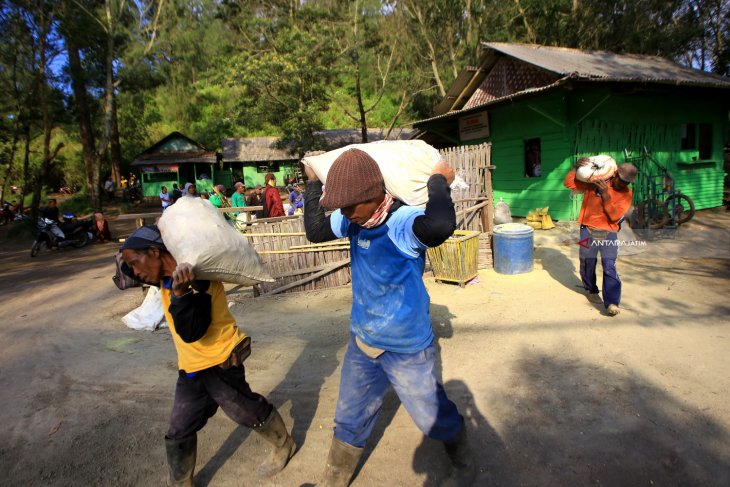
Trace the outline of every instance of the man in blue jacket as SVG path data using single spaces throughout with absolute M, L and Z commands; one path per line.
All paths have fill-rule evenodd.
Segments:
M 444 162 L 437 164 L 428 182 L 429 199 L 425 210 L 405 205 L 386 191 L 382 174 L 376 162 L 366 152 L 352 148 L 339 156 L 329 171 L 325 189 L 310 168 L 305 168 L 309 179 L 305 196 L 305 226 L 308 240 L 322 242 L 344 237 L 350 239 L 353 299 L 351 314 L 351 336 L 342 367 L 339 395 L 336 411 L 334 436 L 324 474 L 324 484 L 328 486 L 347 486 L 354 472 L 390 384 L 419 428 L 429 437 L 444 442 L 453 467 L 449 484 L 470 485 L 474 472 L 463 419 L 437 379 L 434 358 L 434 340 L 429 311 L 430 300 L 422 278 L 425 262 L 425 249 L 442 244 L 454 232 L 456 220 L 449 187 L 454 177 L 454 171 Z M 339 209 L 325 217 L 324 208 Z

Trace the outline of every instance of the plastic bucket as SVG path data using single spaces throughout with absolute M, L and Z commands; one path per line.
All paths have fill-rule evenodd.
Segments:
M 527 225 L 515 223 L 508 223 L 495 226 L 493 234 L 494 268 L 497 273 L 504 274 L 519 274 L 533 271 L 533 255 L 534 229 Z

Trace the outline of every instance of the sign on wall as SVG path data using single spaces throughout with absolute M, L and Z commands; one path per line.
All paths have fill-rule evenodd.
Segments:
M 459 118 L 459 136 L 461 141 L 465 141 L 484 138 L 489 136 L 488 112 L 484 111 L 481 112 L 465 116 Z

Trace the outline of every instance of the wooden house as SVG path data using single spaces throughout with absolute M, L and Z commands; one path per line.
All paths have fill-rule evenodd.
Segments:
M 494 201 L 502 199 L 510 205 L 514 215 L 523 216 L 536 207 L 550 206 L 550 214 L 556 219 L 576 219 L 581 199 L 571 197 L 562 184 L 563 178 L 578 158 L 585 155 L 609 154 L 619 163 L 648 151 L 652 159 L 671 173 L 679 190 L 693 198 L 697 210 L 722 205 L 723 178 L 723 148 L 727 133 L 730 102 L 730 82 L 728 78 L 684 67 L 662 58 L 511 43 L 482 43 L 478 66 L 466 68 L 455 80 L 444 99 L 436 106 L 434 117 L 414 123 L 420 138 L 438 147 L 492 142 Z M 646 197 L 642 188 L 635 188 L 635 202 Z M 651 170 L 645 164 L 639 171 Z
M 199 192 L 211 192 L 215 181 L 220 180 L 222 175 L 218 173 L 219 154 L 214 151 L 210 151 L 201 144 L 179 132 L 173 132 L 138 155 L 132 163 L 133 167 L 140 171 L 143 196 L 148 197 L 155 197 L 159 196 L 162 186 L 166 186 L 171 193 L 174 182 L 182 189 L 187 182 L 194 182 Z

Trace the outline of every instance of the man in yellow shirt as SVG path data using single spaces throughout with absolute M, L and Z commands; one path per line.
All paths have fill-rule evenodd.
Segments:
M 250 351 L 250 340 L 238 327 L 228 308 L 223 286 L 220 282 L 195 280 L 192 265 L 185 263 L 178 263 L 167 250 L 157 227 L 152 225 L 139 228 L 123 243 L 124 272 L 152 285 L 159 285 L 165 317 L 178 355 L 179 378 L 177 382 L 173 407 L 165 440 L 171 486 L 192 486 L 196 456 L 197 434 L 220 407 L 236 423 L 253 429 L 274 447 L 257 471 L 260 476 L 271 476 L 283 469 L 295 452 L 296 446 L 277 410 L 263 396 L 252 391 L 246 380 L 243 362 Z

